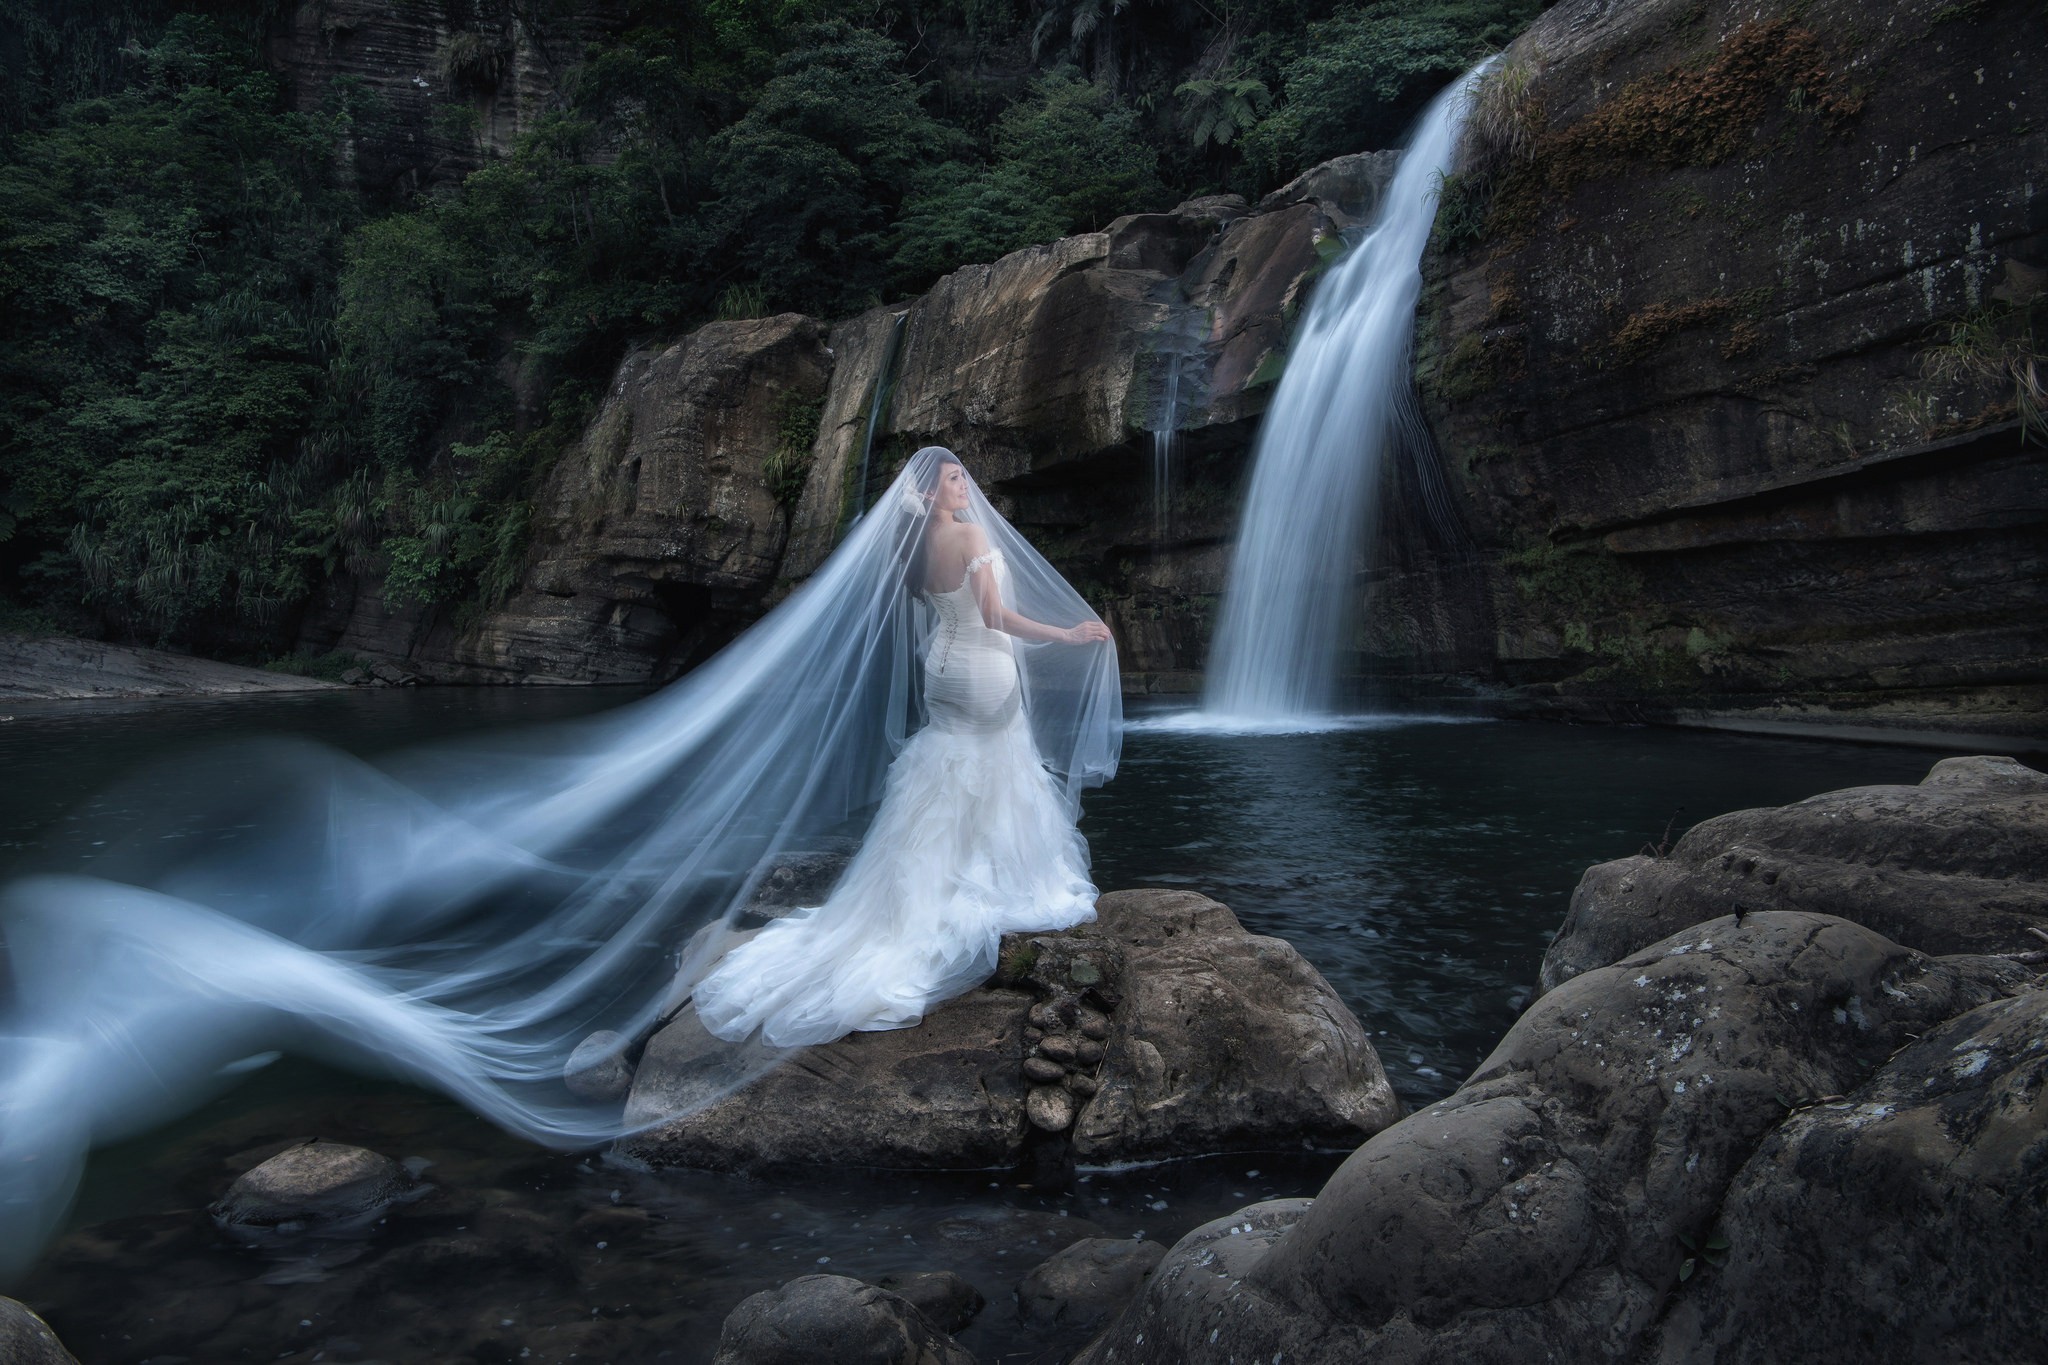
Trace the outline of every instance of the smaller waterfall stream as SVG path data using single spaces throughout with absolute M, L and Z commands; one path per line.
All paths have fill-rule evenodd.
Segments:
M 1174 447 L 1178 441 L 1179 397 L 1182 356 L 1179 349 L 1165 352 L 1167 367 L 1161 402 L 1161 412 L 1153 433 L 1153 527 L 1155 543 L 1165 545 L 1170 539 Z
M 1357 560 L 1375 515 L 1374 501 L 1386 460 L 1400 441 L 1420 434 L 1410 374 L 1411 341 L 1421 285 L 1420 261 L 1433 224 L 1442 176 L 1450 169 L 1475 83 L 1493 63 L 1489 60 L 1441 93 L 1426 111 L 1385 195 L 1380 220 L 1318 285 L 1290 347 L 1287 365 L 1256 441 L 1251 479 L 1210 662 L 1201 722 L 1215 726 L 1289 726 L 1330 715 L 1339 703 L 1339 670 L 1349 651 Z
M 841 531 L 864 513 L 870 500 L 871 460 L 875 436 L 895 385 L 897 363 L 909 314 L 907 310 L 894 315 L 870 398 L 855 486 L 851 503 L 846 509 Z

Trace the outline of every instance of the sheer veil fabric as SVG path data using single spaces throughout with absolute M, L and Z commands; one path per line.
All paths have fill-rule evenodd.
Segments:
M 962 719 L 958 682 L 926 666 L 943 639 L 948 604 L 907 581 L 930 514 L 924 496 L 950 453 L 921 449 L 814 576 L 724 650 L 668 689 L 594 720 L 364 762 L 309 743 L 245 743 L 194 756 L 136 779 L 156 814 L 95 850 L 91 875 L 45 870 L 0 887 L 0 924 L 11 981 L 0 1033 L 0 1274 L 24 1267 L 66 1208 L 87 1150 L 176 1116 L 281 1049 L 396 1074 L 442 1089 L 511 1131 L 557 1146 L 602 1142 L 624 1131 L 618 1108 L 576 1101 L 560 1080 L 567 1055 L 594 1029 L 640 1038 L 697 986 L 714 983 L 737 917 L 777 858 L 874 825 L 827 904 L 792 918 L 771 960 L 752 939 L 732 959 L 782 971 L 787 990 L 726 993 L 719 1032 L 739 1037 L 766 1022 L 771 1045 L 818 1041 L 833 1026 L 892 1027 L 987 974 L 997 933 L 1085 918 L 1093 903 L 1075 820 L 1081 791 L 1114 775 L 1121 741 L 1121 697 L 1112 645 L 1002 641 L 1015 681 L 1004 716 Z M 1095 620 L 1095 613 L 972 485 L 962 518 L 985 533 L 1008 608 L 1054 628 Z M 777 1060 L 776 1047 L 749 1046 L 735 1085 Z M 966 688 L 968 711 L 997 690 L 986 681 Z

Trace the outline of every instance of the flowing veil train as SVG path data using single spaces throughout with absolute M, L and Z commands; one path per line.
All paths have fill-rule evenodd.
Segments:
M 713 967 L 731 924 L 777 856 L 858 830 L 881 798 L 894 760 L 926 727 L 922 661 L 939 623 L 932 598 L 906 589 L 906 568 L 927 527 L 918 495 L 948 452 L 926 447 L 811 579 L 719 654 L 667 689 L 589 722 L 400 755 L 372 765 L 309 743 L 249 743 L 211 751 L 151 780 L 158 819 L 99 853 L 92 876 L 44 871 L 0 889 L 0 932 L 12 981 L 0 1040 L 0 1274 L 21 1270 L 63 1214 L 89 1148 L 140 1131 L 194 1105 L 255 1057 L 279 1048 L 393 1072 L 443 1090 L 508 1129 L 540 1142 L 574 1145 L 607 1140 L 624 1130 L 618 1108 L 579 1102 L 561 1083 L 567 1055 L 595 1029 L 640 1037 Z M 1111 646 L 1015 643 L 1022 752 L 1070 832 L 1081 790 L 1114 775 L 1121 737 L 1120 687 Z M 972 486 L 966 511 L 1005 563 L 1004 603 L 1037 622 L 1071 627 L 1095 613 Z

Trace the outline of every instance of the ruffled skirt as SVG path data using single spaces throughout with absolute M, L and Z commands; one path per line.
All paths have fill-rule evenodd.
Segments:
M 1096 890 L 1089 879 L 1086 843 L 1070 818 L 1055 781 L 1041 763 L 1024 716 L 983 679 L 967 708 L 933 705 L 933 723 L 911 737 L 889 771 L 882 803 L 866 839 L 824 904 L 794 911 L 727 953 L 693 989 L 695 1008 L 708 1031 L 724 1040 L 741 1041 L 757 1029 L 772 1046 L 826 1043 L 853 1031 L 912 1027 L 936 1004 L 977 986 L 992 974 L 1003 933 L 1062 929 L 1094 919 Z

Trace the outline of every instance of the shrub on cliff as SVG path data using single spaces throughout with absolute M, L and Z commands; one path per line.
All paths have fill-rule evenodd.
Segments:
M 898 286 L 914 290 L 964 262 L 991 260 L 1021 247 L 1098 227 L 1120 214 L 1160 207 L 1171 197 L 1159 179 L 1157 154 L 1142 136 L 1136 111 L 1067 67 L 1034 81 L 1030 96 L 1007 110 L 996 126 L 994 164 L 978 169 L 956 161 L 926 171 L 897 228 L 894 261 Z

